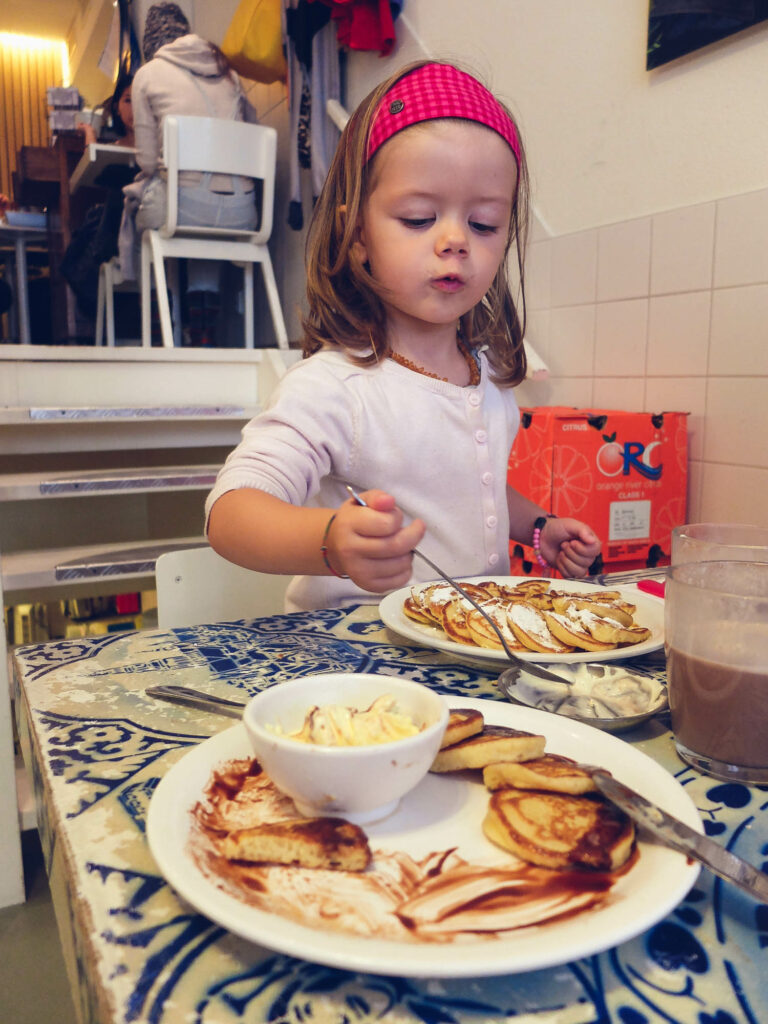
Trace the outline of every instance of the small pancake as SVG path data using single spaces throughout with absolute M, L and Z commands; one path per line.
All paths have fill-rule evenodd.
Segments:
M 441 610 L 442 626 L 449 639 L 455 642 L 476 646 L 467 623 L 467 615 L 473 606 L 460 597 L 447 603 Z
M 601 619 L 589 625 L 590 632 L 598 641 L 611 636 L 614 644 L 635 644 L 643 642 L 649 639 L 651 635 L 650 629 L 638 626 L 624 626 L 615 624 L 608 619 Z
M 507 788 L 534 789 L 578 795 L 598 791 L 590 775 L 574 760 L 559 755 L 545 754 L 540 758 L 520 763 L 501 762 L 489 765 L 483 770 L 483 780 L 489 791 Z
M 515 585 L 514 590 L 524 595 L 539 594 L 546 593 L 549 591 L 550 583 L 548 579 L 538 577 L 522 581 Z
M 466 708 L 455 708 L 450 711 L 448 724 L 443 738 L 441 749 L 455 744 L 471 736 L 479 734 L 483 730 L 484 720 L 482 713 L 474 709 Z
M 227 859 L 282 864 L 311 868 L 319 868 L 352 871 L 364 871 L 372 859 L 367 838 L 360 827 L 340 818 L 319 817 L 286 820 L 229 833 L 221 842 L 222 853 Z
M 532 606 L 529 602 L 511 604 L 507 611 L 508 622 L 518 641 L 528 649 L 540 653 L 568 653 L 573 650 L 573 646 L 560 640 L 553 635 L 547 623 L 544 612 Z
M 403 603 L 403 610 L 405 615 L 411 619 L 422 624 L 431 625 L 436 625 L 434 619 L 429 616 L 418 602 L 413 596 L 408 596 Z
M 496 650 L 503 650 L 501 641 L 493 628 L 477 608 L 470 608 L 466 614 L 466 624 L 474 642 L 478 646 Z M 504 637 L 510 649 L 515 650 L 527 650 L 524 646 L 518 641 L 508 624 L 507 615 L 508 603 L 498 599 L 484 600 L 481 607 L 497 626 Z
M 621 593 L 616 590 L 591 589 L 587 591 L 580 591 L 572 592 L 555 590 L 549 591 L 553 600 L 562 597 L 570 599 L 585 599 L 593 603 L 602 603 L 608 601 L 615 601 L 621 599 Z
M 564 596 L 553 598 L 553 609 L 556 613 L 567 615 L 569 607 L 589 610 L 597 616 L 614 620 L 624 626 L 632 626 L 635 607 L 627 602 L 619 601 L 597 601 L 578 599 Z
M 546 741 L 543 736 L 506 727 L 489 725 L 484 727 L 483 731 L 438 752 L 430 770 L 434 772 L 448 772 L 481 768 L 499 761 L 522 761 L 537 758 L 543 755 Z
M 442 621 L 441 610 L 445 604 L 458 597 L 457 591 L 450 585 L 443 582 L 438 582 L 419 588 L 411 588 L 411 596 L 422 612 L 436 625 L 442 627 Z
M 541 610 L 552 608 L 552 600 L 549 594 L 545 592 L 532 591 L 523 595 L 519 594 L 511 599 L 510 604 L 515 603 L 523 603 L 531 607 Z
M 492 794 L 483 824 L 484 833 L 493 842 L 530 863 L 549 868 L 562 868 L 581 866 L 607 871 L 616 869 L 626 862 L 633 849 L 635 833 L 633 824 L 625 814 L 598 795 L 575 796 L 530 790 L 503 789 Z
M 586 610 L 575 610 L 575 615 L 561 615 L 554 612 L 543 612 L 544 618 L 551 632 L 562 642 L 582 650 L 597 652 L 614 649 L 616 642 L 606 642 L 595 639 L 590 629 L 591 622 L 597 620 L 596 616 Z M 615 628 L 619 625 L 614 623 Z
M 487 580 L 477 584 L 485 591 L 490 598 L 501 598 L 508 599 L 514 588 L 508 587 L 494 580 Z

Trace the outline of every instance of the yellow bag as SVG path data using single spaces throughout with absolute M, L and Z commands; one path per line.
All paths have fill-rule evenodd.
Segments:
M 237 72 L 246 78 L 267 84 L 286 79 L 287 69 L 283 46 L 281 19 L 281 0 L 241 0 L 224 37 L 221 49 Z

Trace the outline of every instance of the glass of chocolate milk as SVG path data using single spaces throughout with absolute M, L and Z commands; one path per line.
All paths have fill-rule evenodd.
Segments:
M 697 523 L 678 526 L 672 531 L 671 550 L 671 561 L 673 565 L 694 561 L 733 560 L 768 561 L 768 528 L 752 525 L 728 523 Z
M 730 561 L 690 562 L 672 566 L 667 576 L 665 604 L 665 639 L 669 704 L 676 749 L 683 760 L 698 770 L 717 778 L 753 784 L 768 784 L 768 562 Z

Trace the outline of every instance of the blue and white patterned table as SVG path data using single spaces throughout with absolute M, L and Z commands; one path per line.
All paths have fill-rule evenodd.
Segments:
M 704 871 L 692 891 L 669 917 L 638 938 L 605 953 L 551 969 L 496 978 L 452 981 L 360 975 L 297 960 L 236 938 L 183 904 L 160 875 L 145 842 L 146 812 L 153 790 L 167 769 L 192 746 L 230 724 L 222 718 L 158 703 L 144 696 L 145 687 L 160 683 L 184 684 L 242 700 L 262 687 L 312 671 L 354 670 L 407 675 L 445 693 L 498 699 L 492 676 L 429 650 L 407 645 L 384 629 L 375 608 L 365 606 L 244 622 L 55 642 L 17 649 L 14 660 L 17 717 L 22 745 L 38 798 L 40 829 L 75 1000 L 82 1023 L 190 1024 L 354 1024 L 382 1020 L 416 1024 L 474 1024 L 509 1021 L 543 1024 L 657 1024 L 760 1024 L 768 1020 L 768 909 Z M 761 867 L 768 861 L 768 791 L 705 779 L 678 761 L 666 721 L 658 719 L 624 736 L 680 779 L 698 807 L 709 835 Z

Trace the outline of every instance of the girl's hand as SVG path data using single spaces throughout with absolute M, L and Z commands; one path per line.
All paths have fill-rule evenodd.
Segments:
M 540 537 L 540 547 L 543 557 L 565 577 L 578 578 L 586 576 L 592 563 L 601 550 L 601 543 L 589 526 L 577 520 L 568 518 L 553 518 L 547 520 Z
M 357 586 L 372 593 L 383 593 L 406 585 L 412 573 L 412 550 L 424 536 L 425 528 L 423 521 L 416 519 L 403 528 L 403 517 L 392 496 L 383 491 L 371 490 L 362 493 L 368 507 L 359 506 L 352 498 L 340 506 L 326 538 L 328 560 L 338 574 L 347 574 Z

